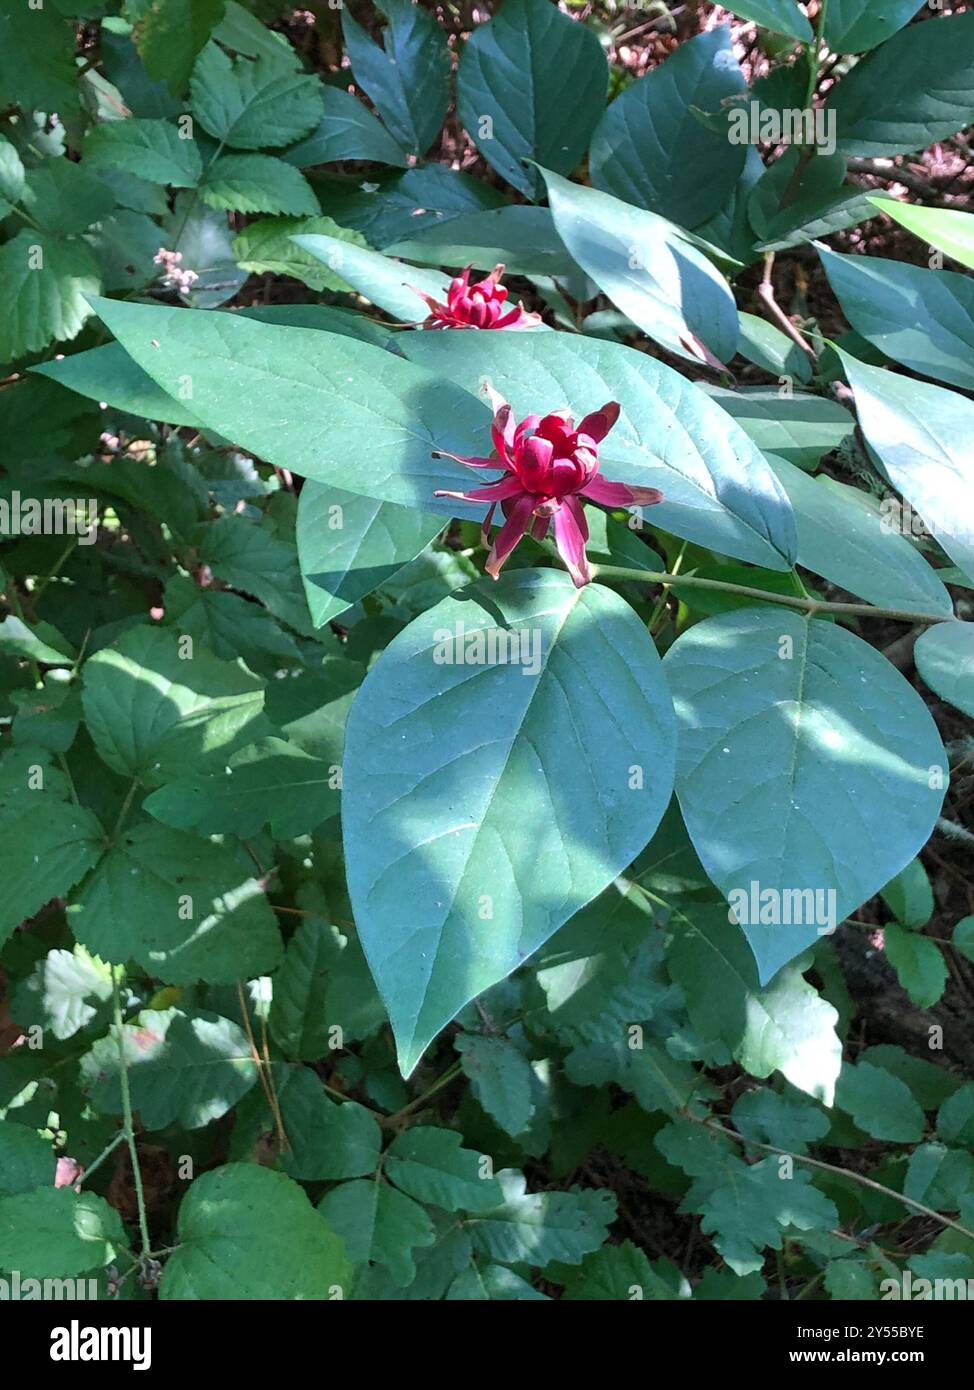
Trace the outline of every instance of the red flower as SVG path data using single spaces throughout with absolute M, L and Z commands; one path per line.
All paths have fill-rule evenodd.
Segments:
M 491 484 L 465 492 L 438 490 L 434 495 L 490 504 L 483 525 L 484 544 L 498 502 L 506 518 L 491 547 L 485 570 L 496 579 L 504 563 L 528 528 L 537 541 L 545 538 L 553 521 L 556 546 L 578 588 L 591 580 L 585 548 L 589 533 L 582 503 L 584 499 L 607 507 L 648 506 L 664 500 L 659 490 L 607 481 L 599 475 L 598 445 L 617 421 L 621 406 L 612 401 L 584 417 L 576 430 L 568 411 L 557 411 L 542 417 L 531 415 L 515 425 L 511 406 L 487 386 L 495 413 L 492 429 L 494 451 L 490 457 L 462 457 L 437 451 L 433 457 L 447 456 L 472 468 L 504 468 L 503 476 Z
M 504 264 L 497 264 L 487 277 L 469 286 L 470 265 L 450 283 L 445 306 L 427 294 L 421 294 L 432 312 L 421 326 L 430 329 L 463 328 L 486 329 L 520 329 L 537 325 L 542 321 L 539 314 L 526 312 L 520 302 L 514 309 L 506 306 L 508 290 L 499 283 L 504 270 Z

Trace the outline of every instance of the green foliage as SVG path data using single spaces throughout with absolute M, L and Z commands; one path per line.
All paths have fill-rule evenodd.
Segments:
M 0 982 L 0 1280 L 93 1280 L 102 1299 L 368 1301 L 878 1301 L 902 1281 L 974 1278 L 974 1096 L 966 1015 L 974 941 L 969 893 L 974 698 L 973 225 L 953 174 L 973 112 L 970 11 L 903 0 L 753 0 L 725 10 L 532 0 L 455 7 L 410 0 L 302 8 L 234 0 L 10 1 L 0 15 Z M 880 192 L 932 183 L 931 207 Z

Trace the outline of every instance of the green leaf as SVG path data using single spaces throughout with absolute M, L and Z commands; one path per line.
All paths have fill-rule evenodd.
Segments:
M 126 1237 L 119 1214 L 103 1198 L 88 1192 L 79 1194 L 71 1187 L 50 1187 L 0 1198 L 0 1269 L 19 1270 L 21 1277 L 63 1279 L 104 1268 L 126 1244 Z
M 843 440 L 854 432 L 855 422 L 849 411 L 835 401 L 805 392 L 782 394 L 766 387 L 748 388 L 736 390 L 705 386 L 706 393 L 734 419 L 762 452 L 773 454 L 804 469 L 814 471 L 825 454 L 840 446 Z
M 941 811 L 947 757 L 926 706 L 897 670 L 863 640 L 836 625 L 764 608 L 739 611 L 708 619 L 681 634 L 664 663 L 681 726 L 676 790 L 690 836 L 709 875 L 731 902 L 758 963 L 762 983 L 881 888 L 925 843 Z
M 566 574 L 526 570 L 441 601 L 392 642 L 362 685 L 347 724 L 343 821 L 351 898 L 366 954 L 396 1034 L 401 1070 L 408 1076 L 433 1037 L 470 999 L 505 977 L 628 864 L 652 835 L 669 800 L 674 734 L 671 710 L 654 646 L 625 602 L 594 584 L 577 591 Z M 519 663 L 489 661 L 485 644 L 503 630 L 519 633 Z M 438 739 L 428 737 L 430 704 L 445 716 Z M 534 827 L 530 837 L 509 836 L 511 819 Z
M 43 230 L 64 234 L 84 232 L 93 223 L 105 219 L 113 210 L 116 201 L 110 188 L 85 167 L 64 157 L 46 159 L 28 173 L 22 201 L 33 221 Z
M 959 1090 L 945 1100 L 939 1109 L 936 1125 L 937 1134 L 949 1143 L 955 1143 L 969 1149 L 974 1143 L 974 1083 L 966 1082 Z
M 974 623 L 939 623 L 922 633 L 915 646 L 915 660 L 918 671 L 928 686 L 943 698 L 968 715 L 974 718 Z
M 504 1201 L 504 1195 L 498 1180 L 492 1176 L 490 1161 L 484 1162 L 484 1156 L 462 1146 L 461 1136 L 454 1131 L 425 1126 L 410 1129 L 396 1137 L 385 1154 L 384 1170 L 390 1181 L 415 1200 L 447 1210 L 474 1213 L 492 1211 Z
M 437 137 L 449 106 L 451 65 L 445 33 L 433 15 L 408 0 L 379 0 L 378 8 L 388 21 L 382 33 L 383 47 L 374 42 L 345 8 L 342 13 L 342 31 L 356 84 L 369 96 L 388 130 L 406 151 L 421 157 Z
M 943 951 L 934 941 L 918 932 L 902 928 L 896 923 L 888 923 L 884 929 L 885 953 L 896 972 L 900 984 L 918 1008 L 926 1009 L 938 1002 L 942 996 L 947 982 L 948 973 Z
M 624 407 L 618 423 L 599 446 L 600 467 L 606 478 L 662 490 L 665 499 L 644 516 L 670 532 L 727 554 L 778 570 L 790 569 L 795 555 L 796 537 L 790 503 L 767 462 L 741 431 L 715 410 L 705 394 L 673 369 L 622 346 L 566 333 L 415 333 L 398 339 L 413 361 L 474 391 L 485 378 L 512 404 L 516 418 L 567 403 L 578 418 L 616 396 Z
M 825 41 L 831 51 L 838 54 L 861 53 L 878 46 L 907 24 L 922 6 L 922 0 L 830 0 L 829 8 L 823 15 Z
M 578 277 L 575 263 L 557 234 L 550 209 L 525 205 L 510 206 L 457 215 L 407 234 L 407 239 L 386 248 L 386 253 L 425 265 L 448 266 L 469 264 L 477 269 L 489 271 L 498 263 L 504 263 L 508 275 Z
M 183 137 L 175 125 L 165 119 L 131 119 L 103 122 L 89 129 L 84 140 L 84 166 L 94 170 L 119 170 L 152 182 L 179 188 L 196 186 L 202 173 L 202 160 L 196 140 Z
M 714 129 L 701 118 L 700 113 L 726 118 L 727 106 L 747 90 L 744 76 L 734 56 L 730 25 L 721 25 L 681 43 L 667 59 L 631 85 L 610 104 L 593 138 L 590 159 L 592 182 L 599 189 L 639 208 L 647 208 L 684 228 L 696 227 L 724 206 L 744 168 L 746 145 L 729 143 L 727 129 Z
M 761 175 L 747 196 L 747 213 L 758 239 L 757 251 L 783 250 L 833 233 L 866 220 L 871 215 L 868 195 L 845 183 L 847 168 L 843 155 L 818 153 L 806 166 L 801 164 L 801 152 L 792 146 Z
M 232 754 L 223 773 L 206 776 L 190 776 L 168 782 L 150 795 L 143 808 L 164 824 L 206 835 L 230 832 L 242 838 L 254 837 L 267 824 L 275 839 L 291 839 L 313 829 L 338 810 L 338 769 L 278 738 L 268 738 Z
M 653 1300 L 672 1301 L 675 1297 L 689 1297 L 689 1285 L 676 1266 L 664 1258 L 651 1263 L 643 1251 L 627 1239 L 619 1245 L 605 1246 L 586 1257 L 566 1288 L 564 1298 L 568 1301 L 634 1301 Z
M 193 193 L 185 192 L 174 197 L 172 211 L 162 225 L 163 240 L 168 249 L 180 252 L 182 268 L 194 270 L 198 276 L 192 287 L 180 294 L 180 298 L 192 307 L 213 309 L 222 305 L 234 297 L 247 278 L 247 270 L 237 264 L 225 213 L 210 208 Z
M 301 1188 L 285 1175 L 254 1164 L 231 1163 L 202 1174 L 191 1185 L 180 1207 L 177 1226 L 178 1247 L 167 1260 L 160 1287 L 161 1299 L 214 1300 L 330 1299 L 343 1296 L 352 1276 L 341 1240 L 312 1208 Z
M 762 1079 L 777 1069 L 798 1089 L 831 1106 L 841 1063 L 842 1044 L 836 1032 L 838 1017 L 835 1009 L 804 980 L 799 966 L 786 965 L 770 983 L 761 988 L 755 966 L 740 931 L 731 922 L 726 908 L 701 904 L 673 913 L 671 920 L 676 932 L 667 954 L 674 980 L 685 993 L 690 1020 L 702 1038 L 723 1040 L 745 1072 Z
M 53 4 L 36 7 L 26 4 L 9 4 L 0 13 L 0 102 L 4 106 L 18 106 L 26 112 L 35 110 L 59 114 L 68 121 L 78 118 L 79 103 L 74 31 Z
M 903 1188 L 904 1195 L 940 1211 L 959 1211 L 961 1200 L 974 1189 L 974 1158 L 970 1153 L 949 1149 L 940 1143 L 925 1143 L 916 1149 L 910 1156 Z
M 320 1080 L 309 1067 L 274 1068 L 276 1091 L 288 1146 L 282 1157 L 283 1166 L 290 1176 L 305 1181 L 340 1180 L 372 1174 L 377 1167 L 382 1136 L 378 1122 L 368 1109 L 352 1101 L 339 1104 L 329 1098 Z M 272 1129 L 273 1120 L 265 1099 L 256 1092 L 255 1098 L 263 1113 L 266 1130 Z
M 825 110 L 833 116 L 838 134 L 837 153 L 847 155 L 885 156 L 915 152 L 962 130 L 974 120 L 974 80 L 969 57 L 974 38 L 974 12 L 931 17 L 922 24 L 903 29 L 869 55 L 836 85 Z
M 482 452 L 491 420 L 487 407 L 466 392 L 377 347 L 319 331 L 266 324 L 233 315 L 207 315 L 100 300 L 97 309 L 135 360 L 175 397 L 188 374 L 193 384 L 193 412 L 204 425 L 268 461 L 346 489 L 352 482 L 363 495 L 451 515 L 481 517 L 484 507 L 431 496 L 435 489 L 465 487 L 470 474 L 460 465 L 430 458 L 434 447 L 463 455 Z M 369 450 L 361 452 L 361 438 L 369 439 Z
M 902 925 L 913 930 L 924 927 L 932 918 L 935 908 L 933 890 L 925 868 L 919 859 L 914 859 L 881 890 L 881 895 L 896 919 Z
M 437 227 L 459 215 L 507 207 L 503 193 L 481 180 L 438 164 L 429 164 L 404 171 L 379 171 L 368 181 L 336 176 L 320 176 L 313 179 L 316 190 L 338 223 L 361 232 L 370 245 L 386 250 L 393 243 L 429 227 Z
M 0 291 L 3 295 L 5 310 L 0 333 L 0 362 L 8 362 L 45 348 L 53 341 L 67 341 L 75 337 L 92 311 L 87 296 L 98 294 L 100 287 L 98 267 L 88 247 L 79 240 L 63 240 L 27 227 L 0 247 Z
M 744 4 L 736 1 L 732 6 L 733 12 L 770 30 L 807 43 L 811 41 L 813 36 L 812 29 L 805 15 L 792 0 L 744 0 Z M 833 5 L 843 0 L 832 0 Z
M 742 311 L 740 315 L 740 334 L 739 353 L 768 373 L 779 377 L 789 377 L 806 385 L 811 380 L 811 365 L 807 356 L 786 334 L 765 320 Z
M 113 770 L 153 787 L 178 776 L 223 768 L 228 754 L 263 732 L 263 683 L 238 665 L 218 660 L 205 648 L 164 628 L 140 627 L 124 634 L 115 645 L 101 649 L 84 666 L 83 701 L 87 725 L 101 757 Z
M 777 1157 L 771 1156 L 736 1173 L 733 1182 L 725 1182 L 703 1195 L 700 1182 L 695 1183 L 682 1208 L 700 1210 L 702 1231 L 712 1236 L 715 1247 L 738 1276 L 760 1271 L 764 1263 L 764 1248 L 780 1249 L 786 1232 L 795 1227 L 799 1232 L 819 1229 L 830 1230 L 838 1223 L 838 1214 L 833 1203 L 814 1186 L 807 1172 L 799 1167 L 787 1181 L 782 1179 Z
M 121 964 L 132 957 L 151 974 L 171 984 L 189 983 L 200 979 L 219 984 L 266 973 L 277 965 L 281 949 L 277 923 L 260 884 L 231 849 L 161 825 L 141 824 L 128 831 L 106 856 L 68 911 L 75 939 L 105 960 Z
M 49 1141 L 27 1126 L 0 1120 L 0 1199 L 18 1194 L 27 1193 L 52 1184 L 55 1168 L 55 1158 Z
M 311 635 L 313 627 L 300 574 L 296 547 L 289 536 L 283 538 L 275 533 L 272 522 L 254 523 L 241 515 L 224 515 L 197 530 L 200 557 L 220 580 L 260 599 L 274 615 L 304 635 Z
M 952 614 L 953 605 L 948 591 L 919 551 L 890 524 L 889 510 L 877 505 L 866 493 L 823 474 L 813 478 L 784 459 L 768 459 L 792 503 L 798 531 L 797 563 L 814 573 L 878 606 L 922 613 Z
M 536 173 L 521 162 L 528 157 L 560 173 L 569 174 L 581 160 L 605 106 L 609 72 L 601 44 L 592 28 L 574 21 L 547 0 L 506 0 L 490 21 L 477 27 L 462 49 L 457 76 L 457 106 L 459 118 L 487 162 L 521 193 L 534 199 L 542 187 Z
M 974 216 L 956 209 L 928 208 L 899 202 L 887 197 L 870 197 L 873 205 L 931 245 L 967 267 L 974 268 Z
M 373 1034 L 385 1019 L 360 946 L 353 937 L 315 917 L 303 918 L 287 945 L 284 960 L 274 978 L 274 991 L 269 1020 L 271 1035 L 288 1056 L 315 1062 L 346 1042 Z
M 279 58 L 263 53 L 253 60 L 245 58 L 230 59 L 212 40 L 204 48 L 195 65 L 190 83 L 192 113 L 209 135 L 233 148 L 255 150 L 292 145 L 305 136 L 318 124 L 322 114 L 321 83 L 317 77 L 298 71 L 296 57 L 282 49 Z
M 393 316 L 409 323 L 425 318 L 429 311 L 420 294 L 429 294 L 438 299 L 445 299 L 450 277 L 441 272 L 413 267 L 369 249 L 331 236 L 315 234 L 310 227 L 307 232 L 290 237 L 302 253 L 327 266 L 341 289 L 350 287 Z
M 692 362 L 708 361 L 707 352 L 726 363 L 736 352 L 739 332 L 737 310 L 728 284 L 707 257 L 684 237 L 674 224 L 650 211 L 634 208 L 604 193 L 569 182 L 543 169 L 556 230 L 579 265 L 635 324 L 674 355 Z
M 735 1127 L 741 1135 L 756 1142 L 784 1146 L 796 1153 L 805 1153 L 810 1145 L 825 1138 L 830 1128 L 830 1120 L 823 1111 L 789 1092 L 782 1094 L 763 1087 L 743 1093 L 734 1104 L 732 1114 Z
M 605 1189 L 580 1189 L 527 1193 L 524 1175 L 513 1170 L 504 1170 L 496 1176 L 504 1192 L 504 1202 L 491 1212 L 472 1215 L 466 1224 L 476 1250 L 504 1264 L 525 1263 L 542 1269 L 555 1261 L 574 1266 L 603 1243 L 608 1225 L 614 1220 L 616 1203 L 613 1195 Z
M 308 604 L 315 627 L 321 627 L 393 577 L 443 530 L 443 518 L 351 493 L 308 480 L 303 487 L 299 498 L 297 517 L 297 548 Z
M 112 343 L 34 366 L 30 370 L 61 384 L 70 390 L 97 401 L 105 400 L 115 408 L 126 413 L 174 424 L 199 428 L 199 423 L 187 407 L 166 393 L 133 360 L 118 343 Z
M 154 80 L 167 79 L 173 93 L 184 92 L 198 54 L 224 16 L 225 0 L 128 0 L 125 13 L 133 22 L 132 38 L 149 77 Z
M 252 213 L 261 212 L 316 216 L 319 211 L 318 203 L 309 185 L 297 169 L 277 158 L 263 154 L 224 154 L 208 165 L 200 190 L 202 198 L 211 207 Z
M 37 623 L 33 630 L 20 618 L 13 613 L 0 622 L 0 652 L 10 655 L 22 656 L 30 660 L 54 667 L 73 667 L 77 658 L 62 635 L 48 623 Z
M 123 1023 L 122 1040 L 133 1105 L 139 1113 L 144 1128 L 157 1131 L 175 1124 L 188 1131 L 201 1128 L 227 1113 L 256 1083 L 257 1071 L 246 1036 L 238 1024 L 209 1012 L 186 1013 L 176 1008 L 161 1010 L 144 1009 L 133 1022 Z M 114 1025 L 81 1060 L 82 1089 L 99 1111 L 121 1115 L 123 1108 L 120 1074 L 119 1037 Z
M 321 90 L 324 113 L 316 129 L 301 141 L 287 150 L 282 157 L 297 168 L 348 160 L 363 160 L 404 167 L 409 163 L 402 149 L 361 100 L 346 91 L 325 85 Z
M 513 1138 L 520 1136 L 528 1129 L 535 1112 L 533 1093 L 533 1075 L 528 1061 L 513 1043 L 501 1037 L 459 1033 L 454 1039 L 454 1047 L 460 1053 L 463 1071 L 470 1083 L 472 1093 L 481 1106 L 502 1129 Z
M 61 798 L 59 791 L 43 789 L 51 774 L 44 764 L 49 756 L 34 749 L 19 750 L 14 763 L 9 753 L 3 765 L 14 781 L 11 791 L 5 790 L 0 806 L 0 872 L 5 887 L 0 904 L 0 942 L 4 941 L 17 926 L 75 885 L 99 859 L 104 849 L 104 832 L 92 812 Z
M 879 368 L 869 366 L 840 351 L 841 361 L 854 392 L 861 431 L 878 456 L 891 483 L 913 505 L 949 555 L 969 577 L 974 577 L 974 517 L 968 502 L 974 488 L 974 460 L 964 443 L 974 432 L 974 403 L 965 397 L 930 384 L 913 381 Z
M 818 247 L 829 281 L 851 326 L 887 356 L 921 374 L 967 389 L 974 389 L 974 283 L 965 275 L 872 257 L 838 255 L 823 246 Z
M 112 995 L 112 975 L 108 966 L 77 944 L 72 950 L 52 949 L 37 965 L 33 974 L 18 993 L 19 1014 L 24 1015 L 24 1000 L 29 998 L 35 1011 L 35 1018 L 59 1040 L 70 1038 L 93 1021 Z
M 398 1287 L 408 1286 L 417 1275 L 413 1250 L 433 1245 L 436 1240 L 436 1232 L 430 1217 L 420 1205 L 384 1182 L 356 1181 L 343 1184 L 327 1193 L 318 1204 L 318 1211 L 331 1228 L 344 1240 L 349 1259 L 356 1269 L 375 1263 L 387 1268 Z
M 867 1061 L 861 1061 L 855 1066 L 844 1063 L 836 1090 L 836 1105 L 850 1115 L 858 1127 L 875 1139 L 901 1144 L 916 1144 L 922 1139 L 925 1127 L 924 1113 L 906 1082 L 886 1070 Z
M 298 278 L 311 289 L 341 291 L 346 289 L 346 282 L 331 268 L 323 269 L 321 261 L 294 240 L 296 234 L 327 234 L 343 248 L 365 245 L 359 233 L 341 227 L 329 217 L 282 217 L 266 217 L 250 224 L 233 239 L 233 251 L 242 269 L 257 274 L 270 273 Z
M 7 211 L 21 201 L 25 186 L 25 170 L 20 155 L 14 145 L 4 137 L 0 137 L 0 201 L 0 208 L 5 204 Z

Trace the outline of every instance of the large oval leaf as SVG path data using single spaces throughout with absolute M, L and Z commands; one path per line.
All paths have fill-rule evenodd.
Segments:
M 706 351 L 725 362 L 736 352 L 739 332 L 738 315 L 733 296 L 722 275 L 701 251 L 682 236 L 678 227 L 655 213 L 638 208 L 597 190 L 573 184 L 543 169 L 556 230 L 580 267 L 637 326 L 672 353 L 695 363 L 708 360 Z
M 716 213 L 725 203 L 743 169 L 747 146 L 729 143 L 726 130 L 713 129 L 700 115 L 719 116 L 728 102 L 746 91 L 744 76 L 734 57 L 729 26 L 724 25 L 699 35 L 680 45 L 667 59 L 625 90 L 608 108 L 593 138 L 590 161 L 593 184 L 598 188 L 639 207 L 647 208 L 689 229 Z
M 792 567 L 797 542 L 791 506 L 771 467 L 745 433 L 700 389 L 663 363 L 620 345 L 562 333 L 496 334 L 448 332 L 405 335 L 399 343 L 410 359 L 474 392 L 485 379 L 513 404 L 517 417 L 569 405 L 578 417 L 614 398 L 623 404 L 619 421 L 600 446 L 601 471 L 611 480 L 661 489 L 666 500 L 648 512 L 649 520 L 677 535 L 738 558 L 778 570 Z
M 917 382 L 861 362 L 841 351 L 841 360 L 854 394 L 862 432 L 868 444 L 875 450 L 891 482 L 914 507 L 945 550 L 968 577 L 974 580 L 974 455 L 971 442 L 974 437 L 974 404 L 967 398 L 932 384 Z
M 666 656 L 665 667 L 680 724 L 677 792 L 690 836 L 708 874 L 735 906 L 764 981 L 885 885 L 927 841 L 939 813 L 947 780 L 945 751 L 925 704 L 897 670 L 866 642 L 834 624 L 806 619 L 793 612 L 752 609 L 709 618 L 683 633 Z
M 522 163 L 527 156 L 567 174 L 580 162 L 605 105 L 609 67 L 595 31 L 570 19 L 548 0 L 506 0 L 491 21 L 477 28 L 463 47 L 457 74 L 457 105 L 459 118 L 489 164 L 524 195 L 535 197 L 541 184 L 536 174 Z
M 435 489 L 459 490 L 469 485 L 469 470 L 444 458 L 432 459 L 434 448 L 464 455 L 483 452 L 490 418 L 486 405 L 468 393 L 375 346 L 331 333 L 264 323 L 230 314 L 208 314 L 99 299 L 96 308 L 129 355 L 169 394 L 188 403 L 197 421 L 266 461 L 362 495 L 449 515 L 481 518 L 484 506 L 433 497 Z
M 941 623 L 923 633 L 915 644 L 916 667 L 926 683 L 944 699 L 974 718 L 974 623 L 968 622 Z
M 349 715 L 344 763 L 343 822 L 350 893 L 361 940 L 395 1032 L 402 1071 L 408 1075 L 433 1037 L 469 1000 L 509 974 L 632 861 L 655 831 L 672 788 L 675 724 L 657 653 L 641 622 L 621 598 L 596 584 L 577 590 L 560 571 L 531 569 L 473 586 L 424 613 L 390 644 L 364 683 Z

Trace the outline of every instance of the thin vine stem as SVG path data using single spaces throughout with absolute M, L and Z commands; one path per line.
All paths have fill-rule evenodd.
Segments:
M 112 967 L 113 1017 L 118 1047 L 120 1069 L 119 1073 L 123 1116 L 123 1134 L 130 1154 L 137 1205 L 143 1259 L 148 1259 L 151 1249 L 142 1177 L 135 1136 L 127 1060 L 125 1052 L 124 1028 L 119 985 L 122 967 Z
M 603 565 L 592 565 L 592 578 L 602 578 L 712 590 L 761 600 L 802 611 L 810 615 L 825 614 L 871 618 L 877 618 L 929 625 L 945 622 L 961 622 L 952 614 L 935 614 L 877 607 L 869 604 L 834 602 L 774 593 L 758 588 L 695 576 Z

